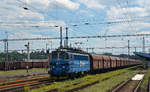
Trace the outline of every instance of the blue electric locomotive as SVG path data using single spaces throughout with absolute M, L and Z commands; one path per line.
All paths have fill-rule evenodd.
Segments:
M 65 76 L 72 75 L 76 74 L 75 75 L 83 73 L 90 71 L 90 59 L 88 54 L 86 53 L 81 53 L 81 51 L 77 51 L 72 49 L 59 49 L 57 50 L 52 52 L 51 55 L 50 65 L 50 69 L 49 73 L 53 76 Z

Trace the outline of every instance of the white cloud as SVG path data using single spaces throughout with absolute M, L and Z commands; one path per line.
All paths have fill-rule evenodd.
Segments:
M 15 50 L 22 49 L 26 49 L 24 45 L 28 43 L 29 42 L 30 42 L 30 49 L 35 49 L 33 50 L 40 49 L 44 48 L 45 50 L 46 43 L 50 43 L 49 42 L 48 40 L 34 40 L 36 41 L 17 41 L 9 42 L 9 50 Z M 36 34 L 31 34 L 31 33 L 24 30 L 24 31 L 14 33 L 14 34 L 9 35 L 9 39 L 13 39 L 28 38 L 46 38 L 46 37 L 50 38 L 52 36 L 44 36 L 41 34 L 42 35 Z M 53 42 L 53 46 L 56 47 L 57 47 L 56 43 L 58 42 L 56 41 L 57 42 Z
M 80 4 L 72 1 L 70 0 L 28 0 L 27 3 L 37 8 L 38 9 L 49 9 L 47 10 L 54 9 L 64 9 L 71 10 L 75 10 L 79 8 Z
M 104 9 L 105 7 L 105 5 L 103 5 L 98 1 L 100 0 L 79 0 L 79 2 L 83 4 L 88 8 L 93 8 Z
M 127 45 L 126 42 L 118 39 L 119 40 L 108 40 L 107 43 L 109 43 L 107 47 L 123 47 Z
M 56 0 L 57 3 L 60 4 L 61 7 L 61 5 L 71 10 L 78 9 L 79 8 L 79 4 L 71 1 L 69 0 Z
M 14 39 L 27 38 L 37 38 L 44 37 L 42 35 L 38 35 L 32 34 L 24 30 L 24 31 L 17 32 L 10 35 L 9 36 L 10 39 Z
M 146 31 L 142 31 L 142 32 L 135 33 L 138 34 L 150 34 L 150 32 Z
M 89 12 L 91 11 L 85 10 L 81 10 L 78 12 L 82 15 L 90 17 L 94 17 L 94 13 Z
M 140 17 L 149 15 L 149 13 L 146 8 L 137 7 L 127 8 L 123 8 L 111 7 L 110 10 L 107 11 L 107 13 L 108 19 L 117 18 L 121 17 L 124 18 L 134 17 L 135 15 L 135 17 L 140 16 Z
M 51 1 L 52 0 L 26 0 L 26 3 L 29 3 L 33 5 L 37 5 L 35 6 L 39 5 L 43 7 L 45 6 L 46 8 L 48 6 Z M 37 6 L 37 8 L 38 8 L 38 7 Z
M 112 25 L 107 28 L 108 32 L 106 33 L 110 35 L 121 34 L 133 34 L 137 32 L 142 32 L 140 31 L 148 30 L 150 27 L 150 23 L 140 22 L 135 22 L 131 23 L 128 23 L 130 24 L 126 23 Z
M 124 7 L 119 8 L 119 7 L 112 6 L 107 12 L 107 18 L 105 19 L 109 20 L 113 19 L 113 21 L 118 21 L 116 20 L 120 18 L 121 21 L 125 21 L 124 23 L 111 25 L 109 28 L 109 34 L 132 34 L 136 32 L 140 32 L 148 29 L 150 25 L 150 23 L 146 22 L 147 20 L 147 19 L 143 17 L 148 16 L 150 15 L 150 14 L 149 10 L 147 8 L 138 6 L 128 7 L 122 8 Z M 129 19 L 133 19 L 133 22 L 132 20 L 131 22 L 127 22 L 127 20 L 131 20 Z M 132 4 L 138 3 L 136 2 L 132 2 Z M 134 21 L 135 18 L 135 20 L 136 20 L 138 21 Z
M 136 3 L 142 7 L 150 8 L 149 5 L 150 7 L 150 0 L 136 0 L 136 2 L 134 3 Z
M 46 27 L 54 27 L 59 26 L 57 27 L 61 26 L 65 26 L 67 24 L 63 21 L 37 21 L 39 22 L 35 21 L 35 22 L 26 21 L 21 23 L 23 24 L 21 25 L 26 26 L 33 26 Z
M 2 1 L 0 1 L 1 2 L 0 5 L 0 12 L 3 12 L 0 15 L 1 18 L 0 21 L 10 21 L 8 20 L 15 21 L 39 21 L 44 20 L 46 15 L 45 16 L 46 12 L 45 11 L 53 10 L 54 9 L 58 9 L 73 10 L 78 9 L 80 5 L 79 3 L 73 2 L 69 0 L 27 0 L 26 3 L 21 3 L 26 1 L 20 0 L 21 2 L 17 1 L 18 0 L 6 2 L 5 0 Z M 28 10 L 24 9 L 25 6 Z
M 54 25 L 62 26 L 66 26 L 65 19 L 69 20 L 71 20 L 82 21 L 82 20 L 86 21 L 90 20 L 89 23 L 93 21 L 93 19 L 89 19 L 89 15 L 90 16 L 96 19 L 97 19 L 96 22 L 100 20 L 97 20 L 105 17 L 107 19 L 112 19 L 117 18 L 122 17 L 123 20 L 125 18 L 138 17 L 150 15 L 150 0 L 127 0 L 129 5 L 128 6 L 126 1 L 119 0 L 20 0 L 27 3 L 28 5 L 22 3 L 17 1 L 18 0 L 1 0 L 0 3 L 0 21 L 8 23 L 13 23 L 17 21 L 23 22 L 18 25 L 5 27 L 0 24 L 1 30 L 1 38 L 4 38 L 2 31 L 4 28 L 5 32 L 7 29 L 9 34 L 10 32 L 9 38 L 28 38 L 45 37 L 46 33 L 52 32 L 52 34 L 49 34 L 53 36 L 53 37 L 60 36 L 55 34 L 59 34 L 59 28 L 55 28 L 53 29 L 48 26 L 56 26 Z M 146 23 L 146 21 L 142 21 L 142 22 L 125 23 L 115 24 L 110 24 L 108 28 L 106 29 L 108 30 L 107 35 L 124 34 L 140 33 L 145 32 L 149 30 L 150 23 Z M 104 47 L 105 45 L 105 41 L 97 40 L 91 40 L 88 44 L 87 39 L 83 39 L 82 41 L 85 42 L 84 46 L 95 46 L 100 47 L 98 46 Z M 90 36 L 89 30 L 90 31 L 91 29 L 95 30 L 104 29 L 102 28 L 106 26 L 100 25 L 95 25 L 93 26 L 87 25 L 88 27 L 81 26 L 79 29 L 81 31 L 87 31 Z M 109 38 L 106 42 L 107 46 L 111 46 L 115 45 L 119 46 L 126 45 L 120 41 L 115 41 Z M 36 45 L 32 45 L 36 48 L 41 48 L 45 47 L 45 42 L 37 42 L 39 43 L 34 42 L 32 43 L 36 43 Z M 65 20 L 60 21 L 56 21 L 53 19 L 54 21 L 51 21 L 52 18 L 49 16 L 55 16 L 55 12 L 57 12 L 56 18 L 60 19 L 64 19 Z M 17 50 L 21 44 L 21 42 L 19 46 L 19 43 L 15 43 L 14 45 L 9 45 L 13 47 L 11 48 L 16 48 Z M 82 40 L 80 39 L 75 39 L 71 41 L 73 42 L 80 41 Z M 75 32 L 70 32 L 71 36 L 74 36 Z M 35 27 L 33 28 L 28 26 L 41 26 L 39 27 Z M 118 1 L 121 3 L 121 7 L 119 7 Z M 26 7 L 30 10 L 26 10 L 22 8 Z M 78 22 L 74 24 L 83 24 Z M 100 31 L 105 33 L 106 30 Z M 95 35 L 98 32 L 94 31 Z M 78 31 L 76 36 L 79 35 Z M 76 14 L 78 18 L 75 18 Z M 22 42 L 23 45 L 26 42 Z M 105 12 L 106 14 L 108 16 L 105 16 Z M 99 15 L 98 17 L 95 15 Z M 26 48 L 23 46 L 22 44 L 23 48 Z M 60 15 L 63 14 L 63 16 Z M 49 14 L 47 15 L 44 14 Z
M 25 21 L 23 20 L 29 21 L 34 20 L 35 21 L 44 20 L 44 16 L 41 14 L 40 13 L 29 10 L 22 9 L 24 8 L 18 4 L 18 3 L 14 1 L 15 2 L 8 2 L 10 3 L 6 2 L 2 2 L 1 0 L 0 7 L 0 12 L 2 12 L 0 15 L 0 19 L 1 17 L 0 21 L 5 21 L 3 22 L 10 21 L 8 22 L 13 21 Z

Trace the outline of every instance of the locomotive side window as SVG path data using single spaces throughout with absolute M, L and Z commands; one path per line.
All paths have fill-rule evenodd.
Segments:
M 64 52 L 60 52 L 59 54 L 59 58 L 60 60 L 64 60 Z
M 73 57 L 72 53 L 71 55 L 70 53 L 70 59 L 74 58 Z
M 67 60 L 69 59 L 69 54 L 67 53 L 64 54 L 64 59 Z
M 62 52 L 60 53 L 59 54 L 59 59 L 61 60 L 65 60 L 69 59 L 69 57 L 68 53 Z
M 58 54 L 56 53 L 52 53 L 52 58 L 53 60 L 57 60 L 58 58 Z
M 88 56 L 76 55 L 74 55 L 74 59 L 77 60 L 88 60 Z

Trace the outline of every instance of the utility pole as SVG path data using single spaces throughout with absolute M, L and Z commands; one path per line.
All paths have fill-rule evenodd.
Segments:
M 30 59 L 30 43 L 28 42 L 29 43 L 24 46 L 27 48 L 27 60 L 29 63 Z
M 30 61 L 30 43 L 28 42 L 27 50 L 28 56 L 28 61 Z
M 46 43 L 46 52 L 48 47 L 48 45 L 50 44 Z
M 52 40 L 51 42 L 51 53 L 52 51 Z
M 5 61 L 7 61 L 6 58 L 7 60 L 6 53 L 7 53 L 6 50 L 7 47 L 6 42 L 6 38 L 4 41 L 4 49 L 5 57 Z
M 130 40 L 128 40 L 128 58 L 130 54 Z
M 6 45 L 7 49 L 6 47 L 7 50 L 5 51 L 7 52 L 6 59 L 8 62 L 8 39 L 7 37 Z
M 65 45 L 68 49 L 68 27 L 66 27 L 66 43 Z
M 88 48 L 86 48 L 87 52 L 88 54 Z
M 143 53 L 145 53 L 145 38 L 143 36 Z
M 62 48 L 62 27 L 60 27 L 60 48 Z
M 136 46 L 135 48 L 135 53 L 136 51 Z
M 92 48 L 92 53 L 94 53 L 94 48 Z
M 4 41 L 4 51 L 6 55 L 5 60 L 6 61 L 8 61 L 8 32 L 5 32 L 6 36 L 6 39 Z

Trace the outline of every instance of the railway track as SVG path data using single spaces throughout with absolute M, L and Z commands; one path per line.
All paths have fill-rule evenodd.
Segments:
M 20 75 L 6 76 L 0 76 L 0 83 L 7 81 L 10 81 L 20 79 L 29 78 L 41 76 L 45 76 L 49 74 L 45 73 L 28 73 L 26 74 Z
M 22 80 L 9 81 L 9 82 L 0 83 L 0 92 L 24 92 L 25 91 L 24 88 L 25 86 L 29 86 L 31 90 L 32 89 L 35 88 L 40 87 L 41 84 L 45 84 L 48 85 L 52 83 L 52 81 L 50 81 L 50 77 L 48 76 L 42 76 L 40 77 L 30 78 Z
M 136 74 L 135 76 L 130 79 L 129 79 L 126 81 L 122 83 L 113 89 L 111 92 L 138 92 L 138 88 L 139 88 L 144 76 L 144 74 Z
M 150 92 L 150 78 L 149 76 L 147 88 L 147 92 Z

